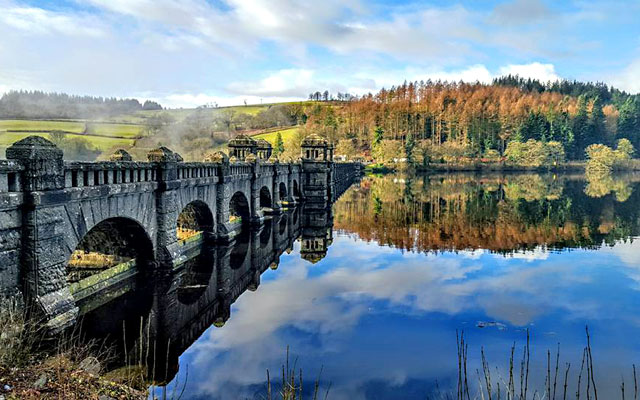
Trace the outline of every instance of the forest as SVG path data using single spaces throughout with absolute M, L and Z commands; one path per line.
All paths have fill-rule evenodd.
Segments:
M 62 93 L 48 93 L 41 91 L 11 91 L 0 96 L 0 117 L 8 119 L 12 118 L 19 119 L 44 119 L 48 118 L 63 119 L 82 119 L 101 118 L 144 110 L 161 110 L 162 106 L 156 102 L 147 100 L 142 104 L 136 99 L 125 99 L 70 95 Z
M 593 144 L 613 146 L 622 138 L 628 139 L 635 149 L 640 148 L 640 97 L 623 92 L 601 83 L 586 83 L 574 81 L 541 82 L 516 76 L 506 76 L 494 80 L 491 84 L 431 81 L 409 82 L 357 98 L 335 103 L 333 107 L 314 107 L 307 121 L 307 129 L 321 134 L 338 143 L 337 154 L 362 155 L 379 162 L 400 158 L 410 163 L 449 162 L 461 162 L 478 159 L 499 160 L 505 157 L 510 143 L 514 142 L 535 145 L 551 143 L 553 152 L 560 146 L 567 159 L 576 160 L 584 159 L 586 149 Z

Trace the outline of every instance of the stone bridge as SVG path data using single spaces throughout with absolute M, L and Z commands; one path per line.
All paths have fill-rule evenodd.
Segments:
M 110 254 L 130 261 L 137 271 L 175 270 L 194 256 L 194 248 L 204 243 L 230 243 L 248 226 L 258 227 L 264 223 L 266 214 L 277 215 L 299 203 L 304 203 L 305 207 L 325 209 L 338 194 L 336 188 L 350 182 L 362 172 L 360 163 L 333 163 L 333 147 L 320 137 L 312 134 L 303 141 L 301 159 L 296 162 L 283 163 L 272 157 L 269 145 L 241 135 L 229 142 L 230 157 L 221 152 L 210 153 L 203 162 L 184 162 L 181 156 L 164 147 L 150 151 L 146 162 L 133 161 L 126 151 L 118 150 L 108 162 L 64 162 L 62 151 L 44 138 L 32 136 L 15 143 L 6 150 L 7 160 L 0 160 L 0 294 L 22 297 L 27 308 L 45 321 L 50 332 L 55 333 L 73 324 L 78 316 L 74 287 L 68 280 L 69 263 L 77 252 Z M 197 232 L 195 238 L 180 240 L 180 232 Z

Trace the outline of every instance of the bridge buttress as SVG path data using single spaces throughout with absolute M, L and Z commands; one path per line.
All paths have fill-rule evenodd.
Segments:
M 22 225 L 21 271 L 23 286 L 23 293 L 28 310 L 44 322 L 49 334 L 55 335 L 75 323 L 78 311 L 66 281 L 66 258 L 63 249 L 64 243 L 63 204 L 69 200 L 63 190 L 65 185 L 63 155 L 62 151 L 45 139 L 39 137 L 31 136 L 16 143 L 6 150 L 7 159 L 14 160 L 23 165 L 24 169 L 22 176 L 24 200 L 22 207 L 23 220 Z
M 280 180 L 279 175 L 278 164 L 274 163 L 272 166 L 273 172 L 272 183 L 271 187 L 272 197 L 272 208 L 274 213 L 281 213 L 281 201 L 284 200 L 280 198 L 279 185 Z
M 177 191 L 180 187 L 180 183 L 178 179 L 178 155 L 165 148 L 161 148 L 156 152 L 149 153 L 149 161 L 153 163 L 156 171 L 156 178 L 158 183 L 158 187 L 156 191 L 156 213 L 157 231 L 156 242 L 157 240 L 156 259 L 159 264 L 164 266 L 173 265 L 174 261 L 180 257 L 180 248 L 177 237 L 176 224 L 178 213 Z
M 257 161 L 253 160 L 250 164 L 252 169 L 251 177 L 250 196 L 251 224 L 256 225 L 260 225 L 264 220 L 264 215 L 261 209 L 260 202 L 260 192 L 261 186 L 259 180 L 259 172 L 260 166 Z M 272 192 L 272 200 L 274 194 Z

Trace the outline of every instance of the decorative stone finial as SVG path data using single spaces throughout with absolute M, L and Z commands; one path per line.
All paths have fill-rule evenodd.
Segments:
M 150 162 L 180 162 L 183 160 L 181 156 L 168 148 L 164 146 L 152 150 L 148 153 L 147 157 Z
M 229 159 L 230 164 L 231 163 L 234 163 L 238 161 L 238 160 L 235 156 L 231 156 Z
M 9 160 L 14 160 L 24 166 L 26 173 L 23 178 L 23 189 L 28 191 L 60 189 L 65 188 L 63 155 L 63 151 L 50 141 L 42 137 L 36 136 L 29 136 L 15 143 L 6 150 L 6 158 Z
M 277 270 L 278 267 L 278 263 L 274 262 L 272 262 L 269 267 L 272 270 Z
M 132 157 L 126 150 L 122 149 L 118 149 L 110 156 L 110 160 L 113 161 L 133 161 Z
M 220 151 L 213 151 L 215 152 L 210 152 L 206 154 L 203 161 L 205 162 L 218 163 L 228 163 L 229 161 L 229 157 L 224 152 Z
M 40 136 L 29 136 L 16 142 L 6 150 L 6 159 L 24 160 L 31 159 L 61 160 L 63 157 L 63 151 L 57 147 L 54 143 Z

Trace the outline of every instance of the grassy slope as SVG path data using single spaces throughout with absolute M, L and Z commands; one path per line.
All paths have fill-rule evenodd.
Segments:
M 36 135 L 48 138 L 50 130 L 58 130 L 67 132 L 67 138 L 79 137 L 84 138 L 102 151 L 109 151 L 116 147 L 129 147 L 133 145 L 134 139 L 141 136 L 145 121 L 152 116 L 160 114 L 169 114 L 176 121 L 182 120 L 195 111 L 195 109 L 168 109 L 170 110 L 143 111 L 94 121 L 74 120 L 4 120 L 0 119 L 0 148 L 5 148 L 17 141 L 31 135 Z M 222 107 L 215 109 L 207 109 L 203 112 L 209 112 L 213 115 L 230 110 L 238 114 L 244 114 L 255 115 L 275 104 L 263 104 L 257 105 Z M 298 128 L 288 128 L 280 131 L 285 145 L 293 139 Z M 274 145 L 277 131 L 263 134 L 256 135 L 255 138 L 264 138 Z M 277 104 L 295 104 L 308 105 L 314 103 L 307 101 L 301 102 L 281 103 Z M 88 122 L 91 136 L 83 134 Z
M 253 137 L 255 140 L 260 138 L 266 140 L 274 146 L 277 138 L 277 133 L 280 132 L 284 143 L 285 147 L 293 140 L 295 139 L 296 134 L 299 129 L 297 126 L 293 128 L 283 129 L 283 130 L 272 132 L 255 135 Z

